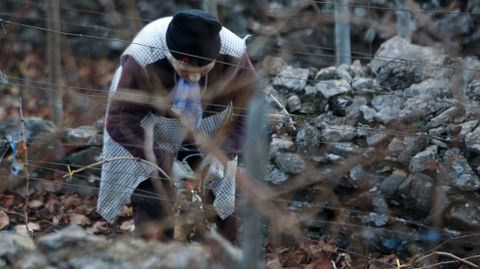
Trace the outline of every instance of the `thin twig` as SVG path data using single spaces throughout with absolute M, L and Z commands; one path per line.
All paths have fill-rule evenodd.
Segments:
M 29 229 L 28 224 L 29 220 L 28 215 L 28 210 L 30 190 L 30 176 L 28 166 L 29 166 L 28 159 L 28 151 L 25 139 L 25 125 L 23 111 L 22 101 L 23 101 L 21 97 L 19 99 L 19 104 L 20 126 L 20 139 L 19 144 L 24 152 L 23 151 L 24 161 L 24 167 L 26 179 L 25 188 L 26 188 L 25 193 L 25 194 L 24 217 L 26 229 L 30 237 L 33 237 L 32 233 Z
M 442 256 L 446 256 L 452 258 L 456 260 L 464 263 L 474 268 L 478 268 L 478 266 L 471 262 L 463 258 L 461 258 L 453 254 L 448 252 L 438 251 L 434 251 L 418 259 L 416 262 L 417 263 L 422 260 L 424 260 L 432 256 L 437 255 Z M 424 268 L 426 267 L 422 267 L 420 268 Z
M 288 116 L 289 123 L 288 121 L 287 126 L 293 129 L 294 130 L 296 130 L 292 117 L 292 116 L 287 110 L 280 102 L 280 101 L 270 93 L 268 93 L 268 96 L 281 111 L 281 113 L 282 113 Z
M 98 166 L 102 164 L 114 161 L 123 160 L 132 160 L 142 162 L 152 166 L 155 168 L 164 176 L 169 180 L 172 180 L 168 174 L 161 168 L 155 164 L 153 163 L 137 157 L 116 157 L 114 158 L 108 159 L 97 162 L 83 167 L 75 170 L 70 170 L 70 167 L 68 168 L 69 170 L 68 174 L 64 175 L 63 178 L 67 178 L 68 177 L 70 179 L 76 174 L 87 169 L 92 168 L 96 166 Z

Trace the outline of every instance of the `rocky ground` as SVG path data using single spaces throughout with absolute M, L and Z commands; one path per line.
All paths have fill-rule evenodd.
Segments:
M 288 1 L 223 2 L 221 11 L 229 27 L 240 33 L 256 33 L 250 47 L 258 70 L 267 82 L 265 90 L 272 127 L 271 134 L 268 174 L 264 183 L 277 195 L 268 203 L 277 210 L 268 223 L 266 243 L 267 268 L 414 268 L 440 265 L 446 268 L 468 268 L 480 264 L 479 225 L 480 153 L 480 64 L 478 53 L 480 1 L 415 1 L 421 8 L 445 12 L 430 14 L 431 25 L 417 13 L 414 40 L 415 45 L 395 36 L 393 11 L 369 10 L 361 0 L 353 10 L 352 31 L 355 51 L 369 52 L 350 65 L 333 66 L 332 58 L 315 56 L 333 54 L 322 47 L 300 46 L 297 41 L 333 47 L 331 5 L 318 4 L 321 13 L 311 5 L 297 6 Z M 93 51 L 90 41 L 80 37 L 68 38 L 68 52 L 63 55 L 65 91 L 65 126 L 61 128 L 44 119 L 51 118 L 51 110 L 47 103 L 50 90 L 44 83 L 46 62 L 43 50 L 46 34 L 30 28 L 13 27 L 4 23 L 0 46 L 0 205 L 0 268 L 175 268 L 221 268 L 225 263 L 218 255 L 218 245 L 146 242 L 132 237 L 131 207 L 125 207 L 118 220 L 109 225 L 94 211 L 100 172 L 97 166 L 71 177 L 65 177 L 70 169 L 77 169 L 101 160 L 102 130 L 107 90 L 116 62 L 115 58 L 125 45 L 118 42 L 100 42 Z M 69 1 L 63 10 L 63 31 L 127 39 L 145 22 L 178 8 L 178 3 L 157 4 L 151 1 L 138 1 L 139 13 L 119 12 L 130 10 L 128 4 L 93 1 Z M 15 17 L 1 13 L 2 18 L 32 24 L 46 19 L 45 14 L 34 2 L 28 4 L 7 0 L 0 2 L 2 12 L 15 11 Z M 18 96 L 23 96 L 22 107 L 25 118 L 24 133 L 28 149 L 18 144 L 20 127 Z M 370 4 L 385 8 L 391 7 L 391 1 L 374 0 Z M 281 29 L 285 21 L 292 26 L 269 35 L 267 29 Z M 105 10 L 112 13 L 108 18 L 91 10 Z M 142 16 L 143 21 L 125 19 L 129 16 Z M 311 24 L 318 17 L 323 18 L 314 29 Z M 25 181 L 25 170 L 29 170 L 29 187 Z M 303 18 L 295 24 L 287 18 Z M 32 240 L 24 223 L 27 218 Z M 449 50 L 435 49 L 450 44 Z M 233 16 L 229 13 L 240 13 L 246 16 Z M 280 12 L 296 8 L 296 12 Z M 24 162 L 27 152 L 29 163 Z
M 480 186 L 480 127 L 479 123 L 480 61 L 475 57 L 452 58 L 443 51 L 411 44 L 400 38 L 392 38 L 381 46 L 372 62 L 365 66 L 360 63 L 320 69 L 292 67 L 277 59 L 276 68 L 263 71 L 273 76 L 265 91 L 272 122 L 269 171 L 265 183 L 280 194 L 272 202 L 286 214 L 294 215 L 305 236 L 302 240 L 278 245 L 280 249 L 269 249 L 270 268 L 304 266 L 314 261 L 334 260 L 347 266 L 346 256 L 355 262 L 351 267 L 368 262 L 371 268 L 394 266 L 397 258 L 403 263 L 412 262 L 417 257 L 435 252 L 449 253 L 473 263 L 480 264 L 478 238 L 480 212 L 478 198 Z M 105 250 L 87 262 L 101 268 L 107 262 L 138 262 L 116 251 L 130 247 L 149 248 L 149 243 L 123 238 L 107 249 L 108 241 L 88 234 L 105 234 L 111 238 L 129 234 L 132 227 L 130 209 L 126 208 L 116 223 L 108 225 L 94 211 L 99 170 L 88 170 L 69 180 L 64 179 L 68 164 L 72 169 L 94 163 L 100 159 L 102 125 L 77 127 L 60 133 L 51 122 L 29 116 L 25 122 L 25 132 L 30 154 L 31 186 L 26 190 L 24 177 L 14 176 L 10 169 L 25 169 L 19 148 L 15 157 L 11 142 L 3 140 L 3 148 L 7 149 L 1 161 L 2 174 L 9 177 L 2 181 L 2 206 L 0 210 L 0 228 L 4 229 L 0 255 L 3 265 L 15 263 L 18 268 L 37 268 L 38 264 L 48 264 L 54 268 L 64 268 L 61 260 L 73 268 L 83 268 L 87 256 L 99 249 Z M 197 258 L 195 253 L 212 253 L 202 246 L 173 244 L 151 249 L 144 254 L 148 257 L 166 248 L 173 253 L 184 251 L 193 255 L 191 260 L 184 261 L 198 263 L 199 268 L 211 268 L 208 255 Z M 31 230 L 40 237 L 35 245 L 18 234 L 26 234 L 24 222 L 24 198 L 28 190 L 30 200 L 28 205 Z M 18 130 L 18 120 L 0 124 L 0 137 L 7 137 Z M 448 260 L 463 265 L 459 260 L 438 255 L 440 260 L 425 259 L 416 264 L 425 265 Z M 75 223 L 84 227 L 87 232 L 78 228 L 48 235 L 70 223 Z M 72 251 L 77 254 L 47 251 L 61 248 L 74 242 Z M 157 259 L 138 260 L 142 268 L 149 268 Z M 47 243 L 63 234 L 67 243 Z M 171 268 L 191 268 L 187 263 Z M 165 254 L 165 262 L 176 262 Z M 21 249 L 10 252 L 12 244 Z

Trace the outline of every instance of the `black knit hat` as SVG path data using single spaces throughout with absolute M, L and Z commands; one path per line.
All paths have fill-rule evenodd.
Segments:
M 212 60 L 216 59 L 219 53 L 221 44 L 219 33 L 222 28 L 221 23 L 212 15 L 201 10 L 189 10 L 180 12 L 174 15 L 168 27 L 166 34 L 166 42 L 172 56 L 183 63 L 196 66 L 203 66 L 209 64 Z

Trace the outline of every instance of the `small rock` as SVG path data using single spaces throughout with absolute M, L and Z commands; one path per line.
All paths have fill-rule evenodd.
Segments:
M 352 76 L 349 72 L 350 65 L 344 64 L 342 64 L 336 68 L 336 73 L 339 78 L 344 80 L 350 84 L 352 81 Z
M 469 133 L 465 135 L 465 145 L 467 149 L 468 150 L 474 154 L 479 154 L 480 152 L 480 126 L 476 128 L 476 129 Z
M 474 130 L 478 125 L 480 121 L 478 120 L 472 120 L 465 122 L 459 125 L 462 127 L 460 135 L 462 139 L 465 139 L 466 135 Z
M 326 127 L 323 131 L 322 129 L 321 136 L 323 141 L 334 142 L 346 142 L 350 141 L 354 138 L 356 133 L 356 129 L 353 127 L 349 125 L 335 125 L 329 124 L 331 125 L 325 125 L 329 127 Z
M 65 132 L 63 136 L 65 140 L 66 141 L 70 143 L 85 143 L 89 141 L 96 135 L 98 131 L 95 127 L 91 126 L 81 126 L 79 127 L 74 129 L 70 129 Z
M 475 191 L 480 189 L 480 180 L 479 178 L 472 169 L 466 159 L 460 153 L 460 149 L 454 148 L 445 152 L 444 159 L 444 163 L 448 164 L 448 178 L 451 183 L 456 187 L 464 191 Z
M 480 205 L 476 205 L 474 206 L 467 203 L 459 206 L 453 206 L 447 211 L 445 215 L 445 219 L 447 226 L 451 227 L 455 227 L 455 229 L 476 230 L 480 229 L 480 221 L 479 223 L 480 215 Z
M 315 76 L 315 80 L 317 81 L 320 80 L 330 80 L 337 79 L 336 67 L 334 66 L 329 66 L 331 67 L 324 68 L 319 71 Z
M 380 191 L 384 194 L 387 201 L 391 200 L 393 199 L 396 192 L 397 192 L 398 188 L 405 178 L 404 176 L 392 174 L 393 175 L 387 176 L 389 177 L 384 178 L 380 184 Z
M 283 87 L 295 91 L 303 91 L 307 83 L 310 72 L 308 69 L 300 68 L 294 68 L 290 66 L 287 66 L 275 77 L 272 84 L 278 87 Z
M 434 145 L 432 145 L 423 151 L 418 153 L 412 158 L 410 162 L 409 167 L 410 172 L 415 173 L 422 172 L 428 170 L 433 170 L 432 163 L 437 160 L 436 159 L 438 150 L 438 146 Z
M 305 124 L 300 127 L 298 131 L 296 136 L 295 143 L 300 152 L 306 155 L 317 155 L 319 148 L 321 144 L 321 134 L 319 130 L 315 127 L 309 124 Z
M 278 185 L 284 182 L 288 179 L 288 175 L 280 170 L 275 166 L 273 165 L 269 165 L 267 176 L 266 175 L 265 181 L 271 183 L 275 185 Z
M 287 108 L 289 112 L 293 112 L 300 111 L 302 107 L 300 98 L 296 95 L 291 95 L 287 100 Z
M 374 133 L 368 136 L 367 137 L 366 141 L 369 147 L 370 146 L 375 146 L 385 141 L 389 136 L 387 133 L 381 132 L 379 133 Z
M 327 154 L 326 159 L 326 161 L 334 163 L 338 163 L 344 160 L 344 158 L 338 155 L 332 154 Z
M 47 251 L 56 251 L 61 249 L 67 246 L 80 246 L 84 245 L 88 243 L 97 242 L 101 240 L 101 238 L 90 235 L 83 229 L 79 226 L 75 225 L 71 225 L 66 228 L 56 233 L 49 234 L 40 238 L 38 241 L 38 246 L 43 249 Z
M 427 128 L 435 128 L 440 126 L 446 123 L 451 121 L 452 119 L 456 114 L 458 110 L 457 107 L 453 107 L 444 111 L 437 116 L 430 120 L 427 125 Z
M 352 87 L 355 92 L 360 94 L 365 93 L 374 93 L 380 91 L 380 86 L 377 80 L 370 78 L 366 78 L 360 77 L 362 78 L 356 78 L 352 83 Z
M 291 153 L 280 153 L 276 156 L 275 161 L 275 163 L 282 172 L 292 174 L 299 174 L 305 171 L 306 167 L 305 163 L 299 154 Z
M 333 113 L 336 116 L 343 117 L 347 115 L 348 108 L 353 102 L 353 101 L 350 97 L 342 96 L 336 96 L 332 98 L 331 98 L 329 103 L 330 105 L 330 109 Z
M 443 98 L 448 97 L 452 97 L 449 85 L 447 81 L 442 79 L 441 80 L 433 79 L 427 79 L 419 83 L 411 85 L 408 89 L 405 90 L 404 95 L 406 97 L 414 97 L 420 95 L 427 95 L 435 97 L 441 97 Z
M 403 144 L 405 145 L 405 149 L 399 154 L 399 161 L 405 164 L 408 164 L 413 156 L 422 151 L 428 146 L 428 142 L 426 138 L 422 137 L 405 137 L 404 140 Z
M 376 176 L 371 174 L 367 171 L 361 166 L 357 166 L 353 168 L 352 168 L 349 173 L 351 181 L 353 185 L 354 186 L 361 189 L 367 190 L 375 186 L 378 179 Z
M 374 109 L 366 105 L 362 105 L 360 108 L 360 110 L 362 114 L 363 118 L 365 121 L 370 123 L 373 122 L 374 118 L 376 117 L 377 113 Z
M 306 89 L 306 94 L 309 95 L 316 95 L 320 92 L 324 98 L 328 99 L 335 96 L 351 92 L 351 88 L 349 84 L 344 80 L 327 80 L 325 81 L 321 81 L 319 82 L 313 87 Z
M 402 121 L 408 122 L 412 122 L 418 120 L 423 120 L 429 116 L 443 109 L 445 109 L 452 106 L 448 102 L 444 101 L 440 101 L 430 96 L 426 95 L 420 95 L 415 97 L 411 98 L 406 101 L 402 110 L 398 116 Z
M 280 152 L 292 152 L 294 149 L 295 145 L 290 139 L 286 138 L 282 138 L 274 137 L 271 142 L 270 145 L 270 154 L 271 158 L 275 158 Z
M 331 153 L 339 155 L 343 157 L 346 157 L 350 155 L 357 155 L 362 154 L 364 150 L 362 148 L 355 144 L 350 142 L 338 142 L 340 143 L 335 143 L 329 146 L 329 150 Z
M 390 155 L 397 156 L 405 149 L 405 146 L 402 140 L 397 137 L 394 137 L 390 142 L 387 149 Z

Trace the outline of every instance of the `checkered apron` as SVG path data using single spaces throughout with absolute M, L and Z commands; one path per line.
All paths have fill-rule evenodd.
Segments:
M 106 162 L 102 165 L 102 171 L 97 210 L 107 221 L 113 221 L 139 184 L 151 176 L 155 168 L 145 163 L 126 159 L 128 160 L 117 160 Z M 167 17 L 151 22 L 140 31 L 120 58 L 122 64 L 127 54 L 132 57 L 143 67 L 166 57 L 166 49 L 165 32 L 172 17 Z M 149 113 L 141 122 L 142 127 L 153 136 L 154 140 L 160 147 L 173 153 L 178 151 L 185 137 L 185 133 L 180 123 L 175 119 L 155 116 Z M 215 196 L 213 205 L 220 218 L 224 219 L 233 213 L 235 200 L 235 177 L 237 166 L 237 157 L 230 161 L 224 169 L 224 177 L 212 180 L 207 187 L 211 189 Z M 222 28 L 220 35 L 222 43 L 220 53 L 240 58 L 246 51 L 245 42 L 226 28 Z M 224 111 L 202 119 L 199 129 L 207 136 L 212 136 L 221 125 L 231 118 L 233 108 L 229 107 Z M 105 128 L 104 133 L 104 142 L 102 158 L 107 161 L 119 157 L 133 157 L 126 149 L 112 139 Z M 117 70 L 112 81 L 109 94 L 109 100 L 116 91 L 122 70 L 121 65 Z

